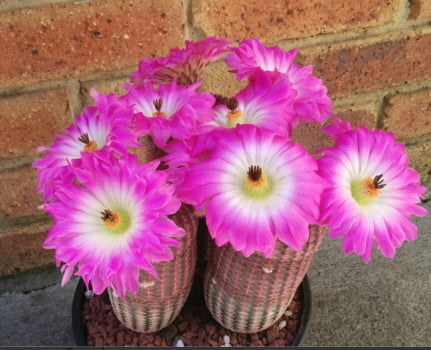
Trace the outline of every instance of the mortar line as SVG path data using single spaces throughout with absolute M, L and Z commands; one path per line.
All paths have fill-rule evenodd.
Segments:
M 379 42 L 398 39 L 406 36 L 421 33 L 426 34 L 430 33 L 429 20 L 425 19 L 423 20 L 408 20 L 402 23 L 394 23 L 386 24 L 372 28 L 359 28 L 349 31 L 338 33 L 316 34 L 306 38 L 302 38 L 279 40 L 276 44 L 284 49 L 299 48 L 313 49 L 322 47 L 333 46 L 331 45 L 342 46 L 344 43 L 346 47 L 351 47 L 356 46 L 360 43 L 368 44 L 368 45 Z

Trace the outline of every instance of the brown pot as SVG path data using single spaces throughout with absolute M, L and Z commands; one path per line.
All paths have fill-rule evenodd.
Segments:
M 141 333 L 155 332 L 166 327 L 177 317 L 187 298 L 191 289 L 195 271 L 197 251 L 196 237 L 198 221 L 191 206 L 183 205 L 180 210 L 171 217 L 176 223 L 186 231 L 185 235 L 179 239 L 181 245 L 172 249 L 174 256 L 173 260 L 154 264 L 160 279 L 158 280 L 145 271 L 140 273 L 140 287 L 136 293 L 126 293 L 125 298 L 120 298 L 112 289 L 108 288 L 109 298 L 115 314 L 119 321 L 128 328 Z
M 295 251 L 278 241 L 273 254 L 270 258 L 266 258 L 260 253 L 255 253 L 246 259 L 240 252 L 234 251 L 230 244 L 219 247 L 214 247 L 205 272 L 204 281 L 205 300 L 208 308 L 215 319 L 224 327 L 235 332 L 246 333 L 255 333 L 266 329 L 276 322 L 286 310 L 296 291 L 303 280 L 309 268 L 313 256 L 322 241 L 327 229 L 319 226 L 310 226 L 310 237 L 300 252 Z

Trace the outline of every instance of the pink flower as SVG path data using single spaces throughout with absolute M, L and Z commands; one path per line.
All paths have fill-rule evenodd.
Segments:
M 214 107 L 216 118 L 213 124 L 217 126 L 230 127 L 234 127 L 238 124 L 251 124 L 259 126 L 272 131 L 282 136 L 290 137 L 293 126 L 293 121 L 294 117 L 293 104 L 296 94 L 287 80 L 282 78 L 281 74 L 263 71 L 256 68 L 253 82 L 251 82 L 241 91 L 234 97 L 227 100 L 226 104 L 220 104 Z
M 331 119 L 332 123 L 331 124 L 322 128 L 323 131 L 328 134 L 329 137 L 335 140 L 339 139 L 344 134 L 349 131 L 353 129 L 352 125 L 348 122 L 344 121 L 338 117 L 334 117 Z
M 202 132 L 201 128 L 214 119 L 212 107 L 215 100 L 213 96 L 207 93 L 200 93 L 196 91 L 198 83 L 187 86 L 178 86 L 174 80 L 171 84 L 165 84 L 159 85 L 156 89 L 151 83 L 147 82 L 137 88 L 126 83 L 125 87 L 129 92 L 125 97 L 135 114 L 136 127 L 135 130 L 140 135 L 151 135 L 155 144 L 161 148 L 164 148 L 170 139 L 185 139 L 194 134 Z
M 133 112 L 127 105 L 113 94 L 105 96 L 92 88 L 91 95 L 95 101 L 96 107 L 86 107 L 82 113 L 76 117 L 75 122 L 64 131 L 66 135 L 60 135 L 56 137 L 52 146 L 38 148 L 39 152 L 49 151 L 42 158 L 33 162 L 33 167 L 38 169 L 39 184 L 37 190 L 44 195 L 44 200 L 52 199 L 56 184 L 70 182 L 73 176 L 69 168 L 71 161 L 80 159 L 83 153 L 103 153 L 107 151 L 122 155 L 127 154 L 127 147 L 139 147 L 140 145 L 137 141 L 137 136 L 129 129 Z
M 147 58 L 139 62 L 139 69 L 131 74 L 131 80 L 135 86 L 140 86 L 146 81 L 158 84 L 170 83 L 176 79 L 179 85 L 190 85 L 201 80 L 204 69 L 208 64 L 220 58 L 226 51 L 230 45 L 230 41 L 214 37 L 210 37 L 206 39 L 196 42 L 186 41 L 186 46 L 183 50 L 178 48 L 170 50 L 170 55 L 166 57 L 159 57 L 155 59 Z
M 218 147 L 219 138 L 219 134 L 223 132 L 224 128 L 217 128 L 209 132 L 199 135 L 195 135 L 185 140 L 174 140 L 167 145 L 164 150 L 167 154 L 160 159 L 163 162 L 169 166 L 167 170 L 169 174 L 168 180 L 176 186 L 176 188 L 180 188 L 182 183 L 184 180 L 184 168 L 194 165 L 207 160 L 211 157 L 212 151 Z
M 367 264 L 370 260 L 374 243 L 386 258 L 392 258 L 404 240 L 413 241 L 417 235 L 417 227 L 408 218 L 413 215 L 422 216 L 426 215 L 426 210 L 417 204 L 420 200 L 420 195 L 425 192 L 425 188 L 420 185 L 420 178 L 416 171 L 408 167 L 408 159 L 402 144 L 396 143 L 393 134 L 380 130 L 370 131 L 364 127 L 360 127 L 356 130 L 351 130 L 351 126 L 337 119 L 335 125 L 327 129 L 336 141 L 335 147 L 323 150 L 326 154 L 318 160 L 319 166 L 319 173 L 332 185 L 323 191 L 321 207 L 322 222 L 329 225 L 330 238 L 343 237 L 343 249 L 346 254 L 354 253 L 360 256 Z
M 276 71 L 284 74 L 286 78 L 292 85 L 297 94 L 294 100 L 294 108 L 296 117 L 295 122 L 296 124 L 301 121 L 310 121 L 322 123 L 332 114 L 332 103 L 327 94 L 327 89 L 320 79 L 312 76 L 312 66 L 301 67 L 293 62 L 297 53 L 297 48 L 286 52 L 278 46 L 267 47 L 262 44 L 257 38 L 242 41 L 237 48 L 231 48 L 231 52 L 226 58 L 226 63 L 233 68 L 231 72 L 236 73 L 238 81 L 247 78 L 252 79 L 257 67 L 267 71 Z
M 185 232 L 166 216 L 177 212 L 181 203 L 173 196 L 174 188 L 166 183 L 166 172 L 156 170 L 158 161 L 139 166 L 134 156 L 101 160 L 91 154 L 84 153 L 82 157 L 82 166 L 72 169 L 80 185 L 74 183 L 66 187 L 59 187 L 55 201 L 42 206 L 55 220 L 43 245 L 47 249 L 55 249 L 56 261 L 58 266 L 62 264 L 63 277 L 62 286 L 68 281 L 73 273 L 74 267 L 78 267 L 76 275 L 81 276 L 87 285 L 91 282 L 94 293 L 101 294 L 107 286 L 113 288 L 120 297 L 127 291 L 135 293 L 139 286 L 139 273 L 143 269 L 158 278 L 152 263 L 172 259 L 173 255 L 169 247 L 180 245 L 173 237 L 182 236 Z
M 216 144 L 211 147 L 212 143 L 196 142 L 195 146 L 201 144 L 206 155 L 203 160 L 183 169 L 184 179 L 177 192 L 181 200 L 196 206 L 198 210 L 204 207 L 209 232 L 219 247 L 229 242 L 235 250 L 240 251 L 247 257 L 256 251 L 260 251 L 267 257 L 271 256 L 278 238 L 294 250 L 299 250 L 308 238 L 308 225 L 316 223 L 319 216 L 319 205 L 323 182 L 317 174 L 317 163 L 308 153 L 297 144 L 292 143 L 287 139 L 253 125 L 239 125 L 232 129 L 220 129 L 216 131 Z M 194 149 L 195 154 L 201 154 L 198 149 Z M 203 135 L 196 138 L 208 137 Z

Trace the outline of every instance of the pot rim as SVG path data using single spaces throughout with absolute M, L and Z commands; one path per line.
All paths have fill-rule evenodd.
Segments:
M 85 295 L 86 287 L 84 282 L 81 277 L 76 287 L 72 304 L 72 328 L 74 340 L 78 346 L 87 346 L 87 331 L 82 321 L 82 311 L 85 299 Z M 303 280 L 299 287 L 301 291 L 303 299 L 303 306 L 299 329 L 291 345 L 292 346 L 302 346 L 303 341 L 308 331 L 311 318 L 311 312 L 312 304 L 310 283 L 306 274 Z

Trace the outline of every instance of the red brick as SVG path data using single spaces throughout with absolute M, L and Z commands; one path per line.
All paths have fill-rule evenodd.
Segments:
M 3 254 L 0 254 L 0 276 L 6 276 L 21 271 L 29 270 L 39 266 L 43 266 L 54 262 L 54 254 L 53 250 L 47 250 L 42 248 L 42 244 L 47 234 L 50 224 L 45 223 L 43 224 L 35 224 L 20 228 L 14 228 L 6 231 L 0 232 L 0 250 Z
M 312 154 L 317 150 L 327 147 L 331 147 L 333 144 L 332 140 L 328 138 L 326 134 L 321 130 L 323 125 L 315 123 L 300 123 L 294 130 L 292 137 L 292 141 L 300 143 L 306 150 Z
M 129 77 L 127 77 L 110 79 L 104 80 L 91 81 L 85 82 L 81 84 L 81 94 L 83 102 L 85 106 L 94 105 L 94 102 L 89 94 L 90 89 L 93 88 L 105 94 L 113 93 L 118 96 L 125 94 L 127 91 L 122 87 L 125 83 L 129 81 Z
M 334 114 L 342 119 L 351 123 L 354 128 L 356 128 L 361 125 L 366 127 L 371 130 L 374 130 L 375 128 L 377 117 L 377 113 L 373 105 L 367 105 L 369 106 L 353 107 L 350 108 L 346 107 L 340 107 L 334 108 Z
M 63 89 L 57 89 L 10 96 L 6 97 L 0 98 L 0 123 L 3 127 L 0 130 L 0 157 L 7 158 L 29 155 L 37 155 L 36 148 L 41 145 L 47 145 L 52 143 L 55 135 L 59 133 L 61 129 L 65 127 L 71 122 L 71 118 L 68 105 L 67 92 Z
M 381 88 L 406 84 L 431 79 L 431 34 L 419 34 L 401 38 L 391 41 L 387 41 L 369 44 L 363 44 L 352 47 L 344 47 L 340 45 L 334 45 L 328 49 L 327 46 L 316 51 L 313 49 L 300 51 L 301 55 L 298 59 L 299 64 L 314 64 L 314 74 L 322 79 L 328 88 L 331 98 L 345 96 L 355 92 L 375 91 Z
M 169 48 L 183 44 L 185 28 L 182 0 L 103 0 L 105 1 L 73 2 L 56 4 L 29 9 L 6 12 L 0 12 L 0 50 L 1 54 L 0 69 L 0 88 L 23 86 L 53 79 L 61 79 L 81 76 L 97 72 L 118 70 L 136 66 L 138 61 L 147 56 L 167 54 Z
M 292 140 L 301 144 L 309 152 L 313 153 L 317 150 L 327 147 L 331 147 L 333 145 L 333 141 L 327 137 L 325 133 L 321 131 L 322 125 L 315 123 L 301 123 L 295 128 L 292 136 Z M 334 109 L 334 115 L 339 117 L 344 120 L 350 122 L 355 128 L 361 125 L 365 126 L 371 130 L 375 128 L 376 118 L 376 113 L 371 105 L 365 107 L 348 108 L 344 107 Z
M 410 93 L 393 95 L 385 99 L 386 103 L 384 110 L 384 114 L 383 125 L 384 129 L 395 133 L 398 138 L 411 138 L 423 135 L 427 133 L 431 133 L 431 90 L 426 90 L 424 91 L 418 91 Z
M 29 166 L 16 170 L 0 172 L 0 210 L 5 214 L 7 218 L 16 218 L 33 215 L 39 215 L 44 213 L 37 208 L 42 202 L 42 196 L 36 193 L 37 179 L 36 170 Z
M 203 81 L 201 88 L 205 91 L 209 92 L 213 94 L 218 94 L 224 96 L 232 96 L 238 93 L 247 84 L 246 79 L 242 82 L 237 81 L 234 74 L 227 72 L 230 68 L 225 64 L 223 60 L 218 60 L 220 61 L 215 62 L 208 66 L 204 72 Z
M 71 0 L 17 0 L 1 0 L 0 3 L 0 11 L 5 11 L 17 9 L 29 8 L 34 7 L 38 7 L 43 5 L 56 3 L 69 1 Z
M 417 145 L 407 146 L 407 153 L 410 158 L 409 166 L 417 170 L 421 176 L 422 184 L 427 185 L 431 185 L 431 141 L 427 141 Z
M 325 33 L 332 33 L 341 32 L 358 28 L 367 28 L 392 22 L 399 5 L 400 1 L 396 0 L 383 1 L 379 0 L 356 1 L 346 0 L 310 0 L 296 1 L 274 0 L 270 1 L 264 0 L 191 0 L 193 19 L 193 24 L 204 32 L 206 36 L 219 36 L 227 38 L 233 41 L 237 41 L 253 37 L 258 37 L 267 42 L 276 42 L 280 40 L 305 37 Z
M 410 0 L 410 18 L 415 19 L 422 19 L 431 18 L 431 2 L 428 0 Z

